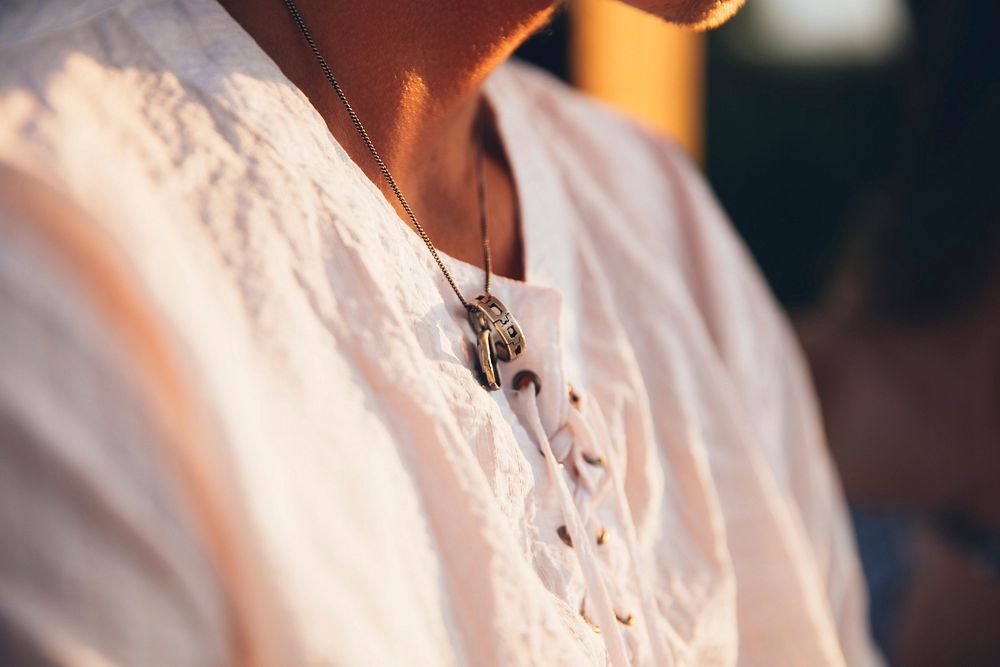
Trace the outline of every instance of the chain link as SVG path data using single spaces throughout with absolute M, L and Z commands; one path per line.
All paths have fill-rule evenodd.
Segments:
M 344 106 L 353 125 L 375 161 L 380 171 L 447 281 L 466 311 L 472 311 L 473 307 L 462 294 L 423 227 L 419 222 L 386 165 L 370 139 L 368 134 L 318 47 L 293 0 L 283 0 L 294 22 L 300 31 L 328 81 Z M 485 190 L 483 170 L 483 142 L 478 139 L 476 157 L 477 187 L 485 268 L 485 295 L 489 295 L 492 266 L 485 201 Z M 477 120 L 477 129 L 481 130 L 482 118 Z

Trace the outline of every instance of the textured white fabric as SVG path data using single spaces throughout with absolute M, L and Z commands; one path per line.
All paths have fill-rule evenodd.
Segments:
M 694 167 L 678 149 L 523 65 L 504 64 L 485 85 L 515 175 L 525 243 L 526 281 L 494 278 L 494 293 L 516 313 L 529 340 L 526 356 L 502 368 L 508 381 L 521 368 L 538 373 L 542 392 L 485 392 L 474 379 L 465 315 L 420 241 L 332 137 L 310 103 L 221 8 L 208 0 L 148 0 L 131 2 L 8 3 L 0 16 L 0 160 L 70 196 L 85 212 L 85 230 L 122 268 L 125 287 L 141 294 L 190 394 L 212 428 L 202 447 L 231 462 L 235 502 L 246 509 L 219 524 L 251 538 L 260 556 L 259 578 L 274 584 L 269 607 L 302 665 L 533 665 L 636 664 L 802 666 L 879 664 L 867 638 L 861 582 L 839 490 L 828 460 L 810 386 L 797 347 L 756 271 Z M 199 506 L 166 463 L 170 445 L 148 418 L 124 335 L 67 253 L 14 206 L 2 206 L 0 223 L 0 635 L 59 664 L 206 665 L 238 660 L 224 630 L 237 614 L 198 523 Z M 444 257 L 466 295 L 483 281 L 479 268 Z M 566 546 L 557 529 L 566 523 L 575 546 Z

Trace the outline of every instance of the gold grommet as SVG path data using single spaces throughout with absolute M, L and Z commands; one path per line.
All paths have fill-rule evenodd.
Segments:
M 571 547 L 573 546 L 572 539 L 565 525 L 560 525 L 557 529 L 557 533 L 560 538 L 567 546 Z
M 570 384 L 568 387 L 568 396 L 570 401 L 575 407 L 579 405 L 580 401 L 580 397 L 575 391 Z
M 541 389 L 541 381 L 538 375 L 532 371 L 526 369 L 518 372 L 513 379 L 513 387 L 519 391 L 526 388 L 528 383 L 533 383 L 535 387 L 535 394 L 538 395 Z
M 579 611 L 580 615 L 584 621 L 591 629 L 595 634 L 601 634 L 601 630 L 599 626 L 590 619 L 587 615 L 585 611 L 585 601 L 581 601 L 581 605 Z

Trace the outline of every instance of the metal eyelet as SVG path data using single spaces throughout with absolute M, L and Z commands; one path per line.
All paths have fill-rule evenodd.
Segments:
M 572 539 L 565 525 L 560 525 L 557 529 L 557 533 L 560 538 L 567 546 L 572 548 L 573 544 Z
M 603 526 L 597 534 L 596 539 L 596 543 L 598 546 L 602 546 L 606 543 L 609 536 L 608 532 Z
M 634 616 L 630 613 L 624 617 L 615 610 L 615 616 L 617 621 L 623 625 L 628 627 L 634 625 Z
M 586 453 L 582 453 L 582 457 L 588 464 L 603 467 L 606 462 L 603 456 L 594 456 Z
M 526 369 L 518 372 L 513 378 L 512 385 L 518 391 L 525 389 L 529 383 L 533 383 L 535 387 L 535 394 L 538 395 L 541 389 L 541 381 L 538 375 L 530 370 Z
M 571 385 L 568 385 L 568 396 L 571 403 L 574 407 L 579 408 L 581 398 L 575 391 Z
M 591 620 L 585 611 L 585 598 L 581 601 L 581 605 L 579 611 L 580 615 L 584 621 L 591 629 L 595 634 L 601 634 L 601 630 L 599 626 Z

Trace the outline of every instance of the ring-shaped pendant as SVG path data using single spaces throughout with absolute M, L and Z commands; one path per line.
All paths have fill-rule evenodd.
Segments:
M 524 353 L 525 345 L 523 333 L 514 317 L 499 300 L 490 295 L 479 295 L 469 306 L 469 319 L 476 338 L 480 383 L 489 390 L 494 391 L 501 389 L 502 381 L 498 361 L 512 361 Z
M 502 380 L 496 357 L 494 355 L 492 350 L 491 333 L 486 329 L 482 329 L 477 336 L 477 349 L 479 368 L 479 379 L 481 384 L 490 391 L 496 391 L 502 388 Z
M 526 349 L 524 336 L 520 326 L 515 318 L 501 301 L 492 295 L 480 294 L 470 304 L 469 315 L 470 321 L 476 334 L 485 329 L 490 331 L 495 356 L 505 362 L 513 361 L 522 355 Z

